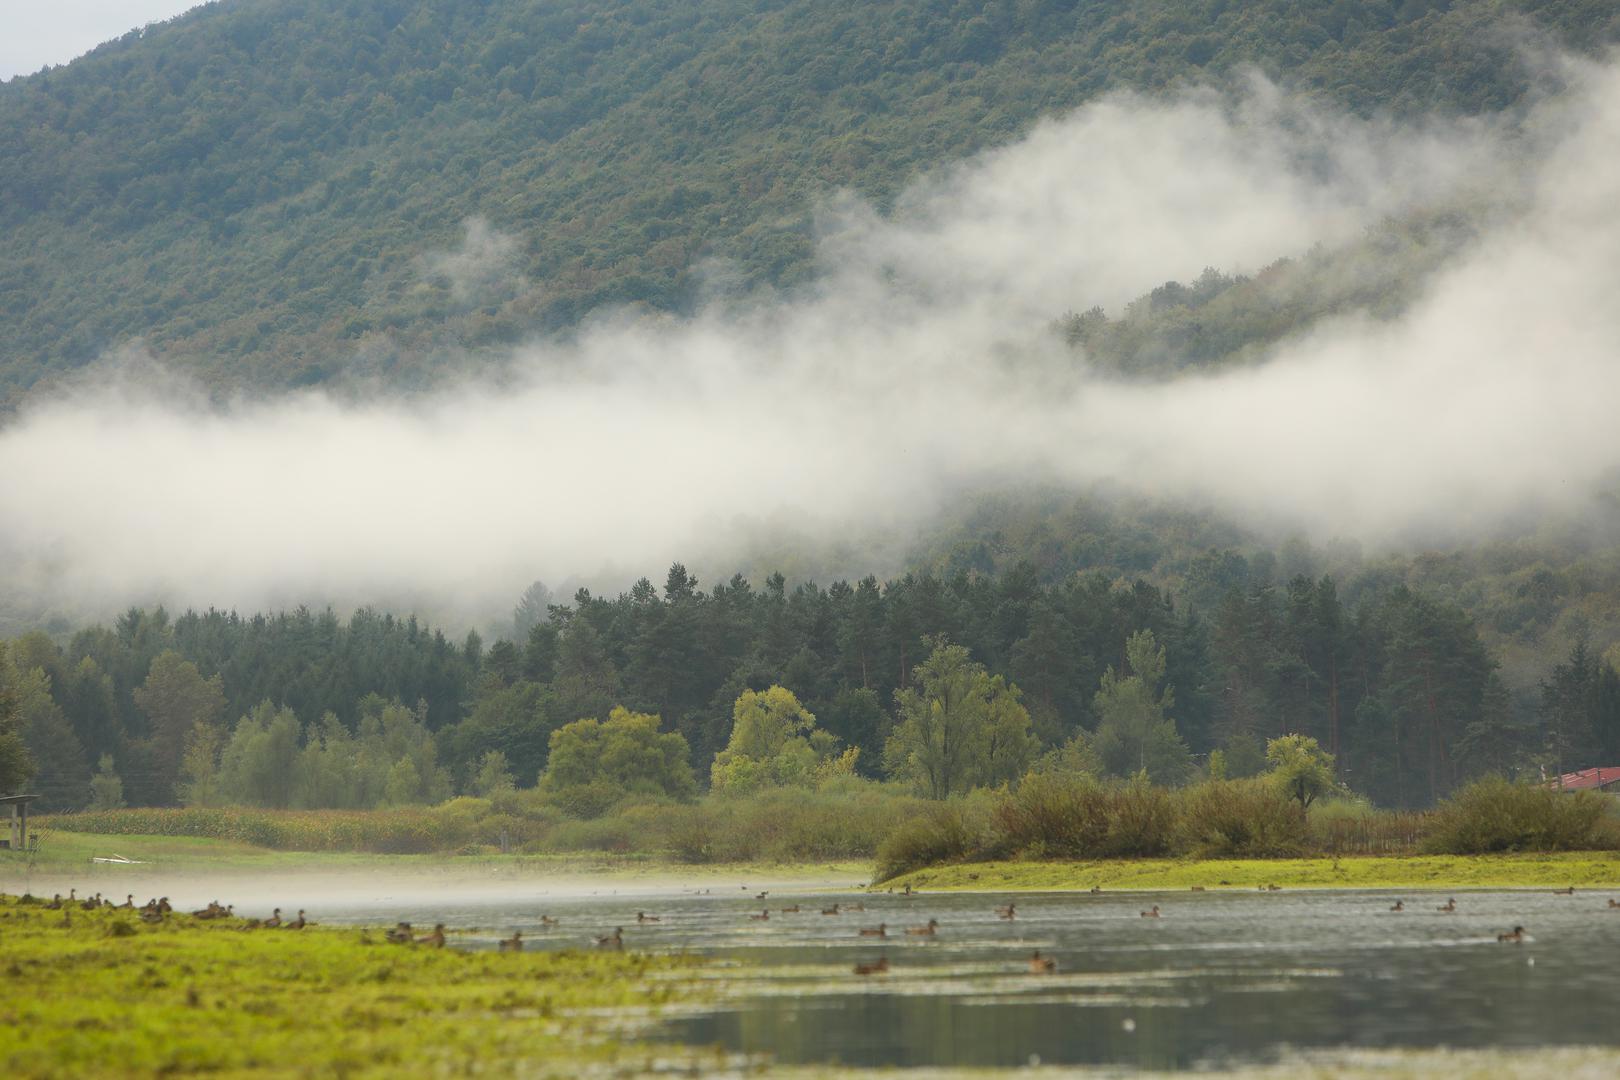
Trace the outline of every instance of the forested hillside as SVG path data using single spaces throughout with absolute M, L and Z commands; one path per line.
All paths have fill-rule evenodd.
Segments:
M 224 0 L 142 34 L 131 34 L 68 66 L 0 85 L 0 229 L 10 256 L 0 270 L 6 332 L 0 344 L 0 402 L 14 405 L 30 388 L 134 339 L 219 386 L 283 387 L 337 381 L 419 384 L 448 369 L 488 361 L 528 332 L 566 327 L 599 305 L 629 302 L 679 310 L 694 303 L 703 259 L 731 259 L 745 283 L 791 285 L 813 274 L 811 217 L 817 196 L 847 186 L 881 200 L 925 169 L 1015 137 L 1034 121 L 1116 87 L 1156 89 L 1254 66 L 1295 89 L 1361 112 L 1496 111 L 1521 98 L 1530 78 L 1514 51 L 1537 34 L 1582 50 L 1616 40 L 1620 14 L 1601 0 L 1335 0 L 1328 2 L 1189 0 L 850 3 L 620 0 L 437 2 L 433 0 Z M 1152 349 L 1089 317 L 1070 330 L 1131 364 L 1158 364 Z M 1197 342 L 1229 352 L 1243 343 Z

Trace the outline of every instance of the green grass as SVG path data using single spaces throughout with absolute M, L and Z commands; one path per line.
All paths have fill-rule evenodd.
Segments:
M 1274 884 L 1286 888 L 1435 888 L 1565 886 L 1620 886 L 1620 852 L 1469 856 L 1374 856 L 1338 858 L 1178 860 L 1164 859 L 1036 862 L 982 862 L 933 867 L 897 877 L 884 885 L 939 890 L 1028 891 L 1104 889 L 1143 890 L 1174 890 L 1194 887 L 1248 889 Z
M 375 932 L 316 928 L 248 931 L 241 920 L 200 921 L 181 914 L 150 927 L 125 910 L 57 912 L 0 895 L 0 972 L 17 991 L 0 1002 L 0 1074 L 9 1077 L 142 1077 L 172 1074 L 402 1076 L 481 1074 L 578 1075 L 582 1065 L 645 1060 L 646 1050 L 633 1043 L 634 1030 L 662 1004 L 699 995 L 696 959 L 607 953 L 529 952 L 517 955 L 389 945 Z

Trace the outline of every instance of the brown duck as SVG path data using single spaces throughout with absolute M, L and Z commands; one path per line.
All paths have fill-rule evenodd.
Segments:
M 522 936 L 520 930 L 515 930 L 511 938 L 499 940 L 498 947 L 500 952 L 521 952 L 523 948 Z
M 876 962 L 868 964 L 858 963 L 853 967 L 854 975 L 865 976 L 887 973 L 889 969 L 889 963 L 886 957 L 880 957 Z
M 912 936 L 935 936 L 939 925 L 936 919 L 931 918 L 925 926 L 906 928 L 905 934 Z
M 886 923 L 882 923 L 875 927 L 859 928 L 859 936 L 866 937 L 887 937 Z
M 1057 970 L 1057 963 L 1055 958 L 1042 955 L 1038 949 L 1030 955 L 1028 962 L 1030 972 L 1034 974 L 1054 974 Z

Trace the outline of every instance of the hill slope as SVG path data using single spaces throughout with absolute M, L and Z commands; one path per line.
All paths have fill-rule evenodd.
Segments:
M 1592 47 L 1620 38 L 1620 13 L 1598 0 L 1339 0 L 1324 2 L 1193 0 L 830 3 L 807 0 L 482 0 L 228 0 L 102 47 L 72 65 L 0 85 L 0 233 L 12 257 L 0 266 L 5 333 L 0 343 L 0 405 L 14 405 L 33 387 L 134 339 L 219 386 L 286 387 L 348 378 L 416 385 L 452 364 L 474 363 L 533 330 L 567 327 L 597 305 L 630 302 L 680 310 L 700 289 L 694 267 L 712 255 L 736 262 L 746 281 L 791 285 L 812 273 L 810 217 L 817 194 L 847 186 L 881 199 L 919 171 L 1014 137 L 1034 120 L 1118 86 L 1153 89 L 1255 66 L 1293 87 L 1359 111 L 1499 110 L 1524 95 L 1528 79 L 1503 28 L 1522 18 L 1563 43 Z

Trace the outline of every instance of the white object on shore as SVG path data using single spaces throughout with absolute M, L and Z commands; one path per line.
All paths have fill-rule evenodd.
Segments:
M 138 860 L 132 860 L 116 854 L 112 857 L 93 857 L 91 862 L 98 863 L 105 863 L 131 865 L 144 865 L 146 861 Z

